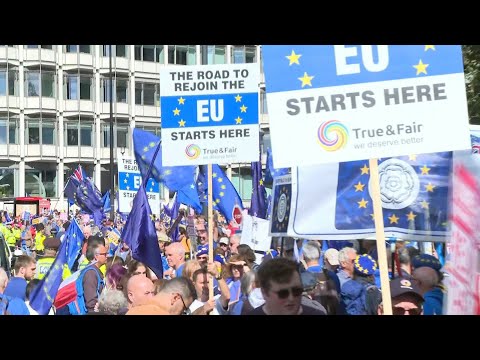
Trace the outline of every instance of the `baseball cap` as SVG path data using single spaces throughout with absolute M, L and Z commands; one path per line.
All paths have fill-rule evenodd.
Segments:
M 219 244 L 224 244 L 228 245 L 229 243 L 229 239 L 226 237 L 221 237 L 219 240 Z
M 331 265 L 339 265 L 338 254 L 339 253 L 337 249 L 333 248 L 328 248 L 330 249 L 326 250 L 324 255 L 325 257 Z
M 400 277 L 397 277 L 390 281 L 391 298 L 395 298 L 401 295 L 409 293 L 415 296 L 419 300 L 423 302 L 424 299 L 417 285 L 413 282 L 411 280 Z

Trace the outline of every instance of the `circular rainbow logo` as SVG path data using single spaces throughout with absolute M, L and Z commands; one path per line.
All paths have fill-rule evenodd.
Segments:
M 346 146 L 348 138 L 348 129 L 340 121 L 336 120 L 330 120 L 322 123 L 318 129 L 318 137 L 320 145 L 324 150 L 331 152 L 336 151 Z
M 198 158 L 201 152 L 201 151 L 200 147 L 194 144 L 191 144 L 187 146 L 185 150 L 186 155 L 189 159 L 193 160 Z

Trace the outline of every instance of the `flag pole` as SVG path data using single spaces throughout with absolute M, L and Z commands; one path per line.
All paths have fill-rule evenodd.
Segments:
M 383 310 L 385 315 L 392 315 L 392 310 L 390 286 L 388 274 L 388 268 L 383 217 L 383 211 L 380 198 L 380 189 L 378 167 L 378 159 L 369 159 L 371 190 L 371 194 L 373 205 L 375 229 L 376 229 L 376 240 L 380 275 Z
M 213 219 L 213 196 L 212 198 L 213 191 L 212 168 L 212 164 L 208 164 L 208 222 L 208 244 L 209 248 L 208 259 L 209 262 L 213 262 L 213 228 L 214 224 Z M 213 278 L 209 283 L 209 299 L 213 299 Z

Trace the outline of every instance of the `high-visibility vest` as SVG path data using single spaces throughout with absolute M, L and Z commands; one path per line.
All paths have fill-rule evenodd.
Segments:
M 54 257 L 43 257 L 38 260 L 37 261 L 36 265 L 37 267 L 35 277 L 37 279 L 43 279 L 53 264 L 55 259 Z M 62 280 L 66 278 L 71 275 L 71 271 L 69 270 L 68 265 L 65 265 L 63 271 L 62 276 Z
M 38 251 L 43 251 L 44 249 L 44 241 L 46 237 L 42 232 L 37 232 L 37 233 L 35 236 L 35 249 Z

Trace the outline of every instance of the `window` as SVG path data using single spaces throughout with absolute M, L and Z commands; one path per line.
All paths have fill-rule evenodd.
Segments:
M 0 96 L 4 96 L 8 95 L 17 96 L 17 72 L 12 70 L 7 70 L 7 68 L 0 68 Z
M 45 145 L 55 145 L 56 143 L 56 138 L 55 133 L 56 135 L 55 127 L 55 123 L 54 121 L 50 121 L 42 120 L 42 144 Z
M 117 102 L 126 103 L 128 103 L 127 98 L 128 100 L 128 80 L 121 79 L 117 78 L 116 81 L 116 98 Z
M 140 105 L 157 106 L 158 104 L 157 100 L 158 94 L 158 84 L 151 83 L 135 82 L 135 104 Z
M 18 134 L 17 130 L 18 126 L 17 127 L 18 122 L 17 119 L 14 119 L 10 118 L 9 121 L 9 144 L 18 144 Z
M 155 135 L 160 137 L 161 135 L 161 129 L 160 127 L 142 126 L 138 126 L 135 128 L 138 128 L 151 133 Z
M 127 123 L 124 122 L 120 123 L 114 124 L 114 134 L 116 134 L 116 138 L 114 142 L 114 146 L 118 148 L 125 147 L 123 148 L 128 148 L 128 129 L 129 127 Z M 110 147 L 110 122 L 105 122 L 102 124 L 103 140 L 102 147 Z
M 27 47 L 26 45 L 27 49 L 38 49 L 38 45 L 27 45 Z
M 103 94 L 102 101 L 105 102 L 109 102 L 111 98 L 111 94 L 110 79 L 106 78 L 102 78 L 102 96 Z
M 7 92 L 7 73 L 6 69 L 0 69 L 0 96 L 6 96 Z
M 68 122 L 67 125 L 66 129 L 67 133 L 67 146 L 74 146 L 78 145 L 78 123 L 76 122 Z
M 76 53 L 78 50 L 78 45 L 66 45 L 66 52 L 69 53 Z
M 40 132 L 39 121 L 35 120 L 29 120 L 28 123 L 28 127 L 26 135 L 27 135 L 27 144 L 40 144 Z
M 52 72 L 44 72 L 40 73 L 39 71 L 27 71 L 25 74 L 26 92 L 27 96 L 31 96 L 34 97 L 38 96 L 49 97 L 54 97 L 55 79 L 55 74 Z
M 66 80 L 67 81 L 66 88 L 66 99 L 71 100 L 77 100 L 78 98 L 78 79 L 77 75 L 67 75 Z
M 47 170 L 33 169 L 25 170 L 25 192 L 29 194 L 29 195 L 47 197 L 56 197 L 56 170 Z
M 6 119 L 0 119 L 0 144 L 7 144 L 7 135 L 8 120 Z
M 209 45 L 208 48 L 208 64 L 225 64 L 226 62 L 226 45 Z
M 195 45 L 169 45 L 168 54 L 168 64 L 189 65 L 196 65 L 196 49 Z
M 27 91 L 27 96 L 32 96 L 32 97 L 36 96 L 40 96 L 40 73 L 38 72 L 30 72 L 30 71 L 25 73 L 25 77 L 27 86 L 26 93 Z
M 250 167 L 246 168 L 237 168 L 232 169 L 232 177 L 231 181 L 233 185 L 234 185 L 242 200 L 250 200 L 252 193 L 252 178 L 250 173 L 251 171 Z
M 82 123 L 80 125 L 80 141 L 81 139 L 80 145 L 83 146 L 92 146 L 92 124 L 88 124 Z
M 90 45 L 79 45 L 79 52 L 81 53 L 85 53 L 90 54 Z
M 141 61 L 145 61 L 156 62 L 163 64 L 164 63 L 163 59 L 164 45 L 135 45 L 135 60 Z
M 116 45 L 116 57 L 121 57 L 126 58 L 126 45 Z
M 80 76 L 80 99 L 83 100 L 92 100 L 91 94 L 92 78 L 91 76 Z
M 261 114 L 268 114 L 267 101 L 266 95 L 266 91 L 262 89 L 260 91 L 260 110 Z
M 51 45 L 41 45 L 39 46 L 43 49 L 48 49 L 52 50 L 53 48 L 53 46 Z
M 12 70 L 8 71 L 8 94 L 14 96 L 18 96 L 18 75 L 17 71 L 13 71 Z
M 252 63 L 256 62 L 256 46 L 243 45 L 241 46 L 233 46 L 232 51 L 232 63 Z
M 143 93 L 142 95 L 143 87 L 143 83 L 136 82 L 135 85 L 135 104 L 140 105 L 142 105 L 142 101 Z

